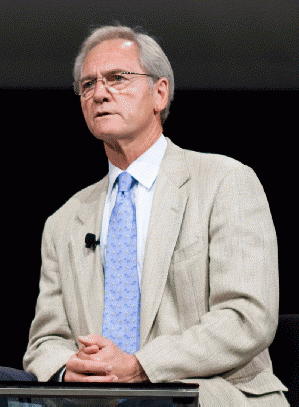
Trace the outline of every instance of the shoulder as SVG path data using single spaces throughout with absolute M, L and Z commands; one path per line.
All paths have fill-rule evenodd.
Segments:
M 195 163 L 203 169 L 209 170 L 209 171 L 213 170 L 222 171 L 229 171 L 240 168 L 244 167 L 244 164 L 237 160 L 231 157 L 219 154 L 211 153 L 198 152 L 190 150 L 183 149 L 186 158 L 186 162 L 189 168 L 192 168 Z
M 252 169 L 238 160 L 231 157 L 219 154 L 202 152 L 195 151 L 186 149 L 179 147 L 172 142 L 168 138 L 168 145 L 172 156 L 174 160 L 178 161 L 178 157 L 182 157 L 180 161 L 184 161 L 184 164 L 188 170 L 190 175 L 197 176 L 204 176 L 215 177 L 220 178 L 228 174 L 233 171 L 246 171 L 252 171 Z
M 106 190 L 108 186 L 108 176 L 105 176 L 102 180 L 83 189 L 79 191 L 70 198 L 56 211 L 47 219 L 46 223 L 53 226 L 58 224 L 61 226 L 68 223 L 75 218 L 78 212 L 84 207 L 90 206 L 98 202 L 100 196 L 103 190 Z
M 254 203 L 257 205 L 268 205 L 266 195 L 263 187 L 258 177 L 252 168 L 233 158 L 224 155 L 209 153 L 202 153 L 183 149 L 186 160 L 186 164 L 190 175 L 191 190 L 197 190 L 197 187 L 207 195 L 218 196 L 224 206 L 225 200 L 230 205 L 235 199 L 240 206 L 242 201 L 242 207 Z
M 185 186 L 192 191 L 200 190 L 210 194 L 215 195 L 220 187 L 228 185 L 236 191 L 246 188 L 252 188 L 259 191 L 259 193 L 264 193 L 260 181 L 252 168 L 233 158 L 224 155 L 211 153 L 205 153 L 181 148 L 177 146 L 168 139 L 168 149 L 167 165 L 179 166 L 188 176 L 189 181 Z

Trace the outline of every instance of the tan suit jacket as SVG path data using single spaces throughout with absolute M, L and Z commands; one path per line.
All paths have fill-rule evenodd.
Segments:
M 152 382 L 186 381 L 202 383 L 208 379 L 220 378 L 237 389 L 252 394 L 262 394 L 286 389 L 273 374 L 268 349 L 275 335 L 278 319 L 278 267 L 276 235 L 264 190 L 252 169 L 226 156 L 200 153 L 179 148 L 167 139 L 168 146 L 158 174 L 147 238 L 141 288 L 141 347 L 136 356 Z M 77 336 L 95 333 L 101 335 L 104 291 L 103 267 L 99 248 L 94 251 L 85 247 L 85 234 L 92 233 L 99 237 L 108 183 L 108 175 L 99 182 L 79 192 L 47 220 L 43 233 L 40 289 L 35 316 L 30 331 L 29 343 L 24 359 L 24 369 L 35 374 L 40 381 L 48 381 L 78 349 Z

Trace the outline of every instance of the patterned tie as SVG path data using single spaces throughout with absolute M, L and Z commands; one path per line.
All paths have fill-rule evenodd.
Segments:
M 118 191 L 115 204 L 110 219 L 107 238 L 105 269 L 105 287 L 104 306 L 102 335 L 112 340 L 121 349 L 127 353 L 134 353 L 139 349 L 140 343 L 140 293 L 137 268 L 137 238 L 136 215 L 135 207 L 132 201 L 130 190 L 136 181 L 129 173 L 123 172 L 118 177 Z

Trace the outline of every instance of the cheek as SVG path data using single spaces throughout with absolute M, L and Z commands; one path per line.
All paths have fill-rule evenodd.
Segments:
M 85 120 L 86 118 L 86 103 L 82 102 L 82 99 L 81 102 L 81 106 L 82 112 L 84 116 Z
M 83 115 L 86 122 L 88 126 L 89 128 L 91 124 L 91 110 L 87 103 L 81 101 L 81 106 Z
M 127 93 L 127 92 L 128 91 L 124 90 L 118 95 L 118 104 L 120 107 L 120 111 L 124 117 L 127 117 L 132 115 L 135 111 L 136 107 L 135 108 L 136 102 L 136 96 L 132 95 L 132 91 L 131 93 Z
M 148 116 L 152 110 L 152 95 L 142 92 L 138 87 L 131 89 L 127 90 L 127 89 L 123 90 L 121 96 L 124 96 L 119 99 L 121 104 L 124 115 L 128 117 L 134 116 L 134 120 L 139 121 L 145 113 Z M 143 93 L 143 97 L 139 96 Z

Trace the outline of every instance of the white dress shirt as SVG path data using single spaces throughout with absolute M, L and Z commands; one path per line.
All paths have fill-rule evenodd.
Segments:
M 156 181 L 160 166 L 162 160 L 168 143 L 163 135 L 144 153 L 133 162 L 126 170 L 128 173 L 138 181 L 131 190 L 131 195 L 136 208 L 137 234 L 137 265 L 140 288 L 141 283 L 144 255 L 147 233 Z M 110 216 L 114 206 L 118 189 L 118 185 L 115 181 L 119 174 L 123 171 L 109 162 L 109 182 L 105 205 L 103 213 L 102 226 L 100 237 L 100 247 L 103 264 L 105 269 L 105 253 Z

